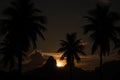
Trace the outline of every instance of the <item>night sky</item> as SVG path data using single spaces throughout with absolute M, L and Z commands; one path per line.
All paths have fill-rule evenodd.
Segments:
M 42 51 L 49 52 L 55 52 L 59 47 L 59 40 L 64 39 L 65 39 L 65 34 L 71 32 L 77 32 L 78 34 L 78 38 L 80 38 L 89 43 L 88 37 L 84 35 L 83 34 L 83 30 L 82 28 L 85 23 L 86 25 L 86 21 L 81 17 L 87 15 L 87 11 L 94 9 L 97 2 L 97 0 L 34 0 L 34 1 L 36 5 L 39 9 L 43 10 L 44 14 L 46 15 L 48 19 L 48 23 L 46 27 L 47 27 L 48 31 L 45 32 L 46 41 L 40 40 L 39 38 L 38 43 L 38 49 L 41 49 Z M 115 11 L 120 13 L 120 0 L 113 0 L 111 8 L 112 11 Z M 1 11 L 10 5 L 9 2 L 12 0 L 0 0 L 0 14 L 1 12 Z M 89 47 L 90 44 L 88 44 L 88 49 Z M 105 0 L 100 0 L 103 1 L 107 1 Z

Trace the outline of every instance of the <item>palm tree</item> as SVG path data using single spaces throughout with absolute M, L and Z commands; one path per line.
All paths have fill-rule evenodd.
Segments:
M 3 15 L 8 16 L 8 18 L 6 19 L 1 19 L 1 24 L 2 28 L 1 29 L 1 33 L 2 35 L 6 34 L 5 38 L 3 42 L 3 47 L 1 49 L 1 54 L 3 54 L 4 55 L 3 60 L 5 64 L 5 65 L 9 65 L 10 62 L 10 69 L 14 66 L 15 62 L 15 59 L 18 59 L 18 67 L 19 72 L 21 72 L 23 55 L 28 51 L 31 45 L 30 45 L 32 42 L 33 49 L 36 49 L 36 45 L 37 35 L 38 35 L 43 38 L 42 39 L 46 40 L 45 39 L 43 35 L 43 32 L 46 31 L 45 25 L 46 23 L 46 17 L 42 15 L 42 11 L 39 10 L 34 8 L 33 5 L 34 4 L 29 1 L 31 0 L 19 0 L 16 2 L 12 2 L 12 7 L 10 7 L 6 9 L 3 11 Z
M 81 43 L 81 39 L 77 39 L 76 34 L 77 33 L 70 33 L 72 34 L 67 34 L 66 37 L 66 42 L 65 40 L 61 40 L 61 44 L 60 42 L 61 46 L 57 51 L 58 52 L 64 52 L 60 59 L 63 60 L 64 60 L 65 56 L 67 59 L 66 58 L 67 62 L 67 66 L 72 67 L 74 67 L 74 60 L 77 60 L 78 63 L 80 61 L 80 57 L 79 57 L 78 53 L 80 53 L 84 55 L 86 54 L 83 52 L 83 49 L 84 47 Z
M 14 67 L 16 62 L 16 58 L 20 61 L 19 64 L 19 69 L 20 71 L 18 72 L 21 72 L 22 62 L 23 61 L 19 59 L 23 59 L 20 57 L 24 56 L 22 57 L 26 57 L 25 52 L 20 51 L 18 50 L 23 50 L 19 48 L 18 44 L 14 45 L 16 44 L 10 41 L 9 43 L 8 40 L 7 41 L 3 41 L 2 45 L 3 45 L 1 49 L 0 50 L 3 55 L 3 57 L 1 61 L 2 62 L 4 67 L 8 67 L 10 72 L 11 70 L 12 72 L 13 67 Z M 10 40 L 10 39 L 9 38 L 9 40 Z M 23 45 L 23 47 L 24 47 L 24 46 Z
M 90 33 L 90 37 L 91 37 L 93 41 L 92 49 L 92 53 L 93 55 L 98 48 L 100 49 L 99 57 L 100 55 L 100 71 L 102 68 L 102 56 L 104 56 L 109 55 L 110 51 L 110 48 L 111 42 L 115 44 L 116 45 L 119 40 L 118 35 L 120 31 L 120 27 L 118 27 L 114 25 L 116 21 L 118 21 L 120 18 L 117 13 L 113 12 L 110 12 L 109 9 L 111 7 L 107 6 L 101 6 L 98 4 L 97 3 L 97 7 L 96 9 L 89 12 L 90 16 L 85 16 L 85 18 L 87 18 L 91 23 L 84 26 L 84 32 L 85 34 L 89 32 L 92 32 Z
M 84 55 L 86 54 L 83 52 L 83 50 L 84 46 L 81 44 L 79 43 L 81 43 L 80 39 L 77 39 L 76 34 L 77 33 L 70 33 L 72 34 L 67 34 L 66 36 L 66 40 L 61 40 L 61 44 L 60 42 L 61 46 L 57 51 L 58 52 L 64 52 L 60 59 L 63 60 L 64 60 L 65 56 L 67 58 L 66 61 L 67 61 L 67 65 L 70 69 L 70 79 L 72 80 L 72 69 L 74 66 L 74 60 L 76 59 L 78 63 L 80 61 L 80 57 L 79 57 L 78 53 L 80 53 Z

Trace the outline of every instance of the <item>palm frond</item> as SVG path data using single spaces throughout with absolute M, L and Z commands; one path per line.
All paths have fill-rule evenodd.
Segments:
M 88 33 L 88 32 L 96 30 L 95 29 L 95 24 L 90 24 L 86 25 L 82 28 L 84 28 L 84 34 Z
M 64 60 L 64 59 L 67 55 L 69 53 L 66 52 L 64 53 L 63 54 L 60 58 L 60 60 Z
M 43 24 L 47 24 L 47 17 L 45 16 L 33 16 L 33 18 L 31 18 L 37 21 L 38 21 Z
M 120 39 L 118 38 L 113 34 L 112 34 L 110 38 L 111 40 L 111 42 L 112 40 L 115 45 L 115 48 L 117 48 L 116 45 L 120 43 Z
M 66 47 L 62 47 L 58 49 L 57 52 L 63 52 L 67 50 L 67 48 Z
M 114 27 L 114 29 L 120 36 L 120 26 L 118 27 Z
M 78 54 L 76 53 L 75 52 L 74 56 L 78 63 L 79 62 L 80 62 L 81 59 L 80 58 Z
M 87 16 L 82 17 L 85 18 L 86 18 L 93 23 L 96 23 L 96 19 L 92 18 L 94 17 Z
M 61 46 L 65 46 L 69 45 L 67 41 L 63 40 L 59 40 L 61 41 L 60 45 L 61 43 Z
M 119 14 L 115 12 L 110 12 L 108 16 L 109 16 L 110 20 L 113 22 L 119 21 L 120 19 L 120 14 Z
M 34 8 L 33 11 L 41 13 L 44 11 Z
M 45 40 L 45 38 L 42 32 L 38 32 L 39 36 L 44 40 Z
M 81 39 L 79 39 L 75 41 L 74 44 L 75 45 L 79 45 L 81 41 Z

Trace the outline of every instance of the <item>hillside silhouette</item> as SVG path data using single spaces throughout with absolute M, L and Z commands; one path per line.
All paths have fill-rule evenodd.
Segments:
M 56 67 L 56 60 L 51 56 L 50 56 L 44 66 L 43 66 L 39 68 L 34 69 L 34 70 L 26 72 L 23 72 L 22 77 L 21 77 L 18 79 L 19 75 L 17 71 L 8 72 L 2 71 L 0 71 L 0 80 L 9 80 L 7 79 L 13 80 L 69 80 L 70 76 L 70 71 L 69 67 L 65 66 L 67 67 L 60 68 Z M 120 80 L 120 67 L 119 69 L 120 65 L 120 61 L 109 61 L 111 62 L 107 62 L 103 64 L 102 68 L 103 70 L 102 69 L 103 73 L 103 80 Z M 98 80 L 99 76 L 99 69 L 98 66 L 95 70 L 91 71 L 86 71 L 80 68 L 78 68 L 74 67 L 72 70 L 72 79 L 75 80 Z

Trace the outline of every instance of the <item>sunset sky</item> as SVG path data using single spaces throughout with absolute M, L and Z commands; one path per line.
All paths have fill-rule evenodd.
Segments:
M 84 24 L 86 24 L 85 20 L 81 17 L 87 15 L 87 12 L 90 10 L 95 8 L 97 6 L 95 6 L 98 0 L 39 0 L 33 0 L 38 8 L 42 10 L 43 10 L 44 14 L 46 15 L 48 19 L 48 23 L 46 27 L 47 27 L 48 31 L 45 32 L 46 41 L 40 40 L 39 38 L 38 43 L 38 49 L 41 49 L 42 51 L 49 52 L 56 52 L 56 51 L 59 47 L 59 40 L 63 39 L 65 38 L 65 34 L 71 32 L 77 32 L 78 34 L 78 38 L 80 38 L 88 42 L 89 43 L 88 36 L 83 35 L 83 30 L 82 28 Z M 120 4 L 119 6 L 120 0 L 113 0 L 112 3 L 111 10 L 114 11 L 120 12 Z M 10 1 L 13 1 L 11 0 L 0 0 L 0 12 L 7 7 L 10 6 Z M 100 1 L 107 3 L 112 0 L 99 0 Z M 87 51 L 89 51 L 90 47 L 91 44 L 88 44 L 87 48 L 86 46 Z
M 47 60 L 49 57 L 49 56 L 53 56 L 54 58 L 54 60 L 55 58 L 58 63 L 60 61 L 63 67 L 66 63 L 66 61 L 65 60 L 61 61 L 59 60 L 62 54 L 63 53 L 42 53 L 42 57 L 44 58 L 41 58 L 41 55 L 37 54 L 32 54 L 30 57 L 30 59 L 26 60 L 23 66 L 23 71 L 35 69 L 37 67 L 41 66 L 41 64 L 44 64 Z M 80 58 L 81 56 L 81 61 L 78 63 L 75 62 L 75 66 L 79 68 L 81 68 L 85 70 L 93 70 L 97 67 L 99 66 L 99 56 L 93 55 L 87 55 L 85 56 L 81 55 Z M 103 58 L 103 63 L 114 60 L 120 60 L 120 56 L 117 55 L 117 56 L 113 54 L 112 55 L 104 57 Z M 43 59 L 44 62 L 43 63 L 41 62 Z

